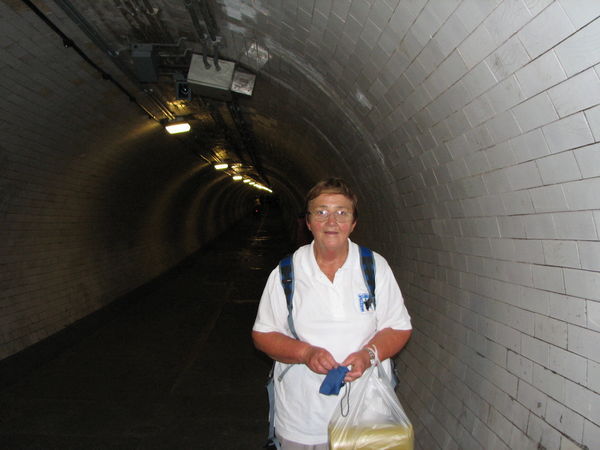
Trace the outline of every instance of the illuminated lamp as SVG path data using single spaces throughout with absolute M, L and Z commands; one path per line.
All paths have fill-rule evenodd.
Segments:
M 230 166 L 226 163 L 217 163 L 219 164 L 215 164 L 214 167 L 217 170 L 223 170 L 228 168 Z
M 243 180 L 241 179 L 244 178 L 240 175 L 235 175 L 231 178 L 235 181 Z
M 165 125 L 165 129 L 169 134 L 173 134 L 182 133 L 190 131 L 191 127 L 189 123 L 184 121 L 173 121 Z

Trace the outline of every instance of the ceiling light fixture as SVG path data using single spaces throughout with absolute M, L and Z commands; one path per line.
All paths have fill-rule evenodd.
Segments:
M 244 178 L 240 175 L 235 175 L 231 178 L 235 181 L 243 180 L 241 179 Z
M 219 164 L 214 164 L 214 168 L 217 170 L 223 170 L 228 168 L 230 166 L 226 163 L 217 163 Z
M 165 125 L 165 129 L 169 134 L 173 134 L 182 133 L 190 131 L 191 127 L 189 123 L 184 121 L 173 121 L 175 122 L 170 122 Z

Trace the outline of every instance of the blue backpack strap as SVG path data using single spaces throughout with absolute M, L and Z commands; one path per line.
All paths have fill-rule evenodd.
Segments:
M 376 287 L 375 280 L 375 263 L 373 253 L 370 249 L 366 247 L 360 246 L 360 260 L 363 277 L 369 293 L 369 300 L 372 304 L 373 308 L 377 307 L 376 306 L 376 302 L 375 291 Z
M 298 339 L 292 317 L 294 286 L 294 272 L 293 268 L 292 255 L 288 255 L 279 262 L 279 268 L 281 283 L 285 294 L 288 312 L 288 326 L 294 338 Z
M 292 255 L 290 254 L 283 258 L 279 263 L 280 280 L 285 294 L 288 313 L 288 326 L 294 338 L 298 339 L 292 317 L 294 286 L 294 276 Z M 273 447 L 280 449 L 281 445 L 275 434 L 274 422 L 275 408 L 275 397 L 274 374 L 275 364 L 274 362 L 266 385 L 269 401 L 269 430 L 266 448 Z M 287 372 L 293 365 L 289 365 L 278 377 L 279 382 Z

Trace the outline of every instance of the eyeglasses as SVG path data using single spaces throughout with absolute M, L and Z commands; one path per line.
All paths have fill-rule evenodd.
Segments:
M 353 213 L 346 210 L 339 210 L 331 211 L 324 209 L 316 209 L 318 210 L 309 211 L 308 214 L 310 214 L 314 217 L 314 221 L 323 222 L 327 221 L 330 215 L 333 216 L 334 220 L 338 223 L 346 223 L 352 221 Z

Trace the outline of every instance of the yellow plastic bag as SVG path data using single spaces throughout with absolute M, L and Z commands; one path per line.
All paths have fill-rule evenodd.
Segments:
M 412 426 L 396 395 L 389 379 L 378 361 L 355 381 L 346 385 L 344 394 L 340 393 L 341 400 L 328 425 L 329 445 L 331 450 L 413 450 L 414 442 L 414 435 Z

